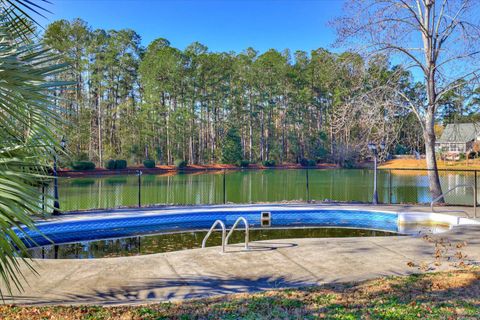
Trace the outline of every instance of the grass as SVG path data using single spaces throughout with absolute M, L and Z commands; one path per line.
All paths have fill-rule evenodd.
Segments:
M 381 164 L 378 168 L 387 169 L 396 169 L 394 168 L 403 169 L 426 169 L 426 160 L 422 159 L 417 160 L 415 159 L 393 159 Z M 447 161 L 439 160 L 437 163 L 439 169 L 466 170 L 480 170 L 480 159 L 469 159 L 471 160 L 455 161 Z
M 0 306 L 0 319 L 167 319 L 324 319 L 473 319 L 480 319 L 480 271 L 477 267 L 466 270 L 383 278 L 357 283 L 338 284 L 312 288 L 290 289 L 250 294 L 243 294 L 173 303 L 164 303 L 152 305 L 111 307 L 90 306 L 68 307 L 34 307 Z

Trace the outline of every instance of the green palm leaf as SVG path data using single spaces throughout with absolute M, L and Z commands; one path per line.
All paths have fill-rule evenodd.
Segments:
M 35 29 L 34 26 L 40 26 L 30 14 L 33 13 L 41 17 L 45 17 L 43 13 L 49 13 L 49 11 L 41 5 L 36 3 L 38 2 L 42 4 L 49 4 L 50 2 L 46 0 L 39 0 L 35 1 L 27 0 L 0 0 L 0 4 L 2 19 L 7 23 L 5 27 L 17 38 L 24 40 L 28 40 L 31 34 L 33 34 Z
M 19 236 L 29 239 L 23 228 L 35 229 L 34 216 L 44 216 L 40 202 L 41 194 L 39 186 L 50 178 L 49 171 L 53 151 L 57 146 L 59 132 L 54 132 L 61 120 L 57 107 L 52 104 L 55 89 L 67 83 L 49 81 L 58 73 L 63 71 L 69 66 L 55 64 L 58 58 L 42 46 L 35 43 L 33 32 L 35 23 L 27 13 L 27 10 L 39 15 L 45 10 L 32 0 L 0 0 L 0 273 L 1 287 L 11 293 L 13 288 L 22 290 L 23 277 L 20 266 L 23 262 L 34 271 L 31 261 L 27 259 L 28 255 L 26 246 Z M 0 296 L 4 294 L 0 288 Z M 51 208 L 45 208 L 47 212 Z M 47 1 L 36 1 L 41 3 Z

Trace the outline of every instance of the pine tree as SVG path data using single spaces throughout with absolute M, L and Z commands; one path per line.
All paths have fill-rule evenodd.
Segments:
M 231 127 L 228 131 L 223 141 L 222 146 L 222 152 L 221 159 L 223 163 L 228 164 L 238 164 L 242 159 L 243 152 L 242 149 L 241 139 L 237 129 Z

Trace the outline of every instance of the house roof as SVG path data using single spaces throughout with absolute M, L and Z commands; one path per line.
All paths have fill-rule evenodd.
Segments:
M 441 143 L 456 142 L 460 142 L 465 143 L 477 139 L 480 135 L 480 123 L 460 123 L 456 124 L 448 124 L 444 130 L 441 136 L 437 141 Z

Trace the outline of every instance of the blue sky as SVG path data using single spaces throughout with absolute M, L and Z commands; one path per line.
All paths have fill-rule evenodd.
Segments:
M 50 0 L 53 4 L 48 7 L 52 12 L 42 24 L 46 24 L 58 19 L 72 19 L 78 17 L 88 22 L 93 28 L 114 29 L 129 28 L 138 32 L 141 36 L 144 45 L 159 37 L 167 38 L 173 46 L 182 49 L 194 41 L 200 41 L 212 51 L 234 51 L 239 52 L 250 46 L 262 52 L 271 48 L 309 51 L 321 47 L 330 49 L 335 37 L 335 32 L 327 25 L 330 20 L 341 14 L 342 0 L 142 0 Z

